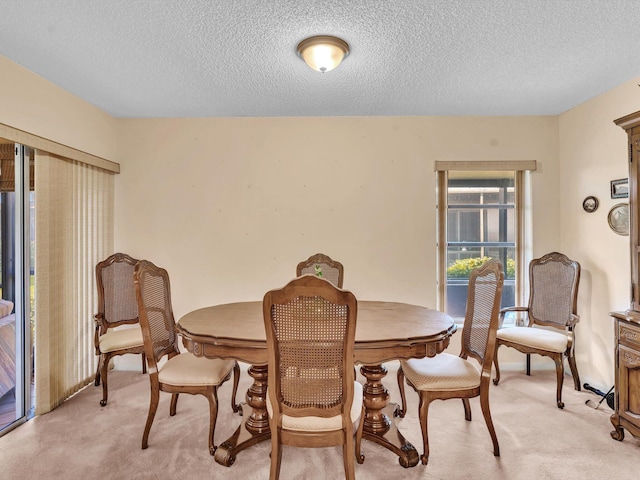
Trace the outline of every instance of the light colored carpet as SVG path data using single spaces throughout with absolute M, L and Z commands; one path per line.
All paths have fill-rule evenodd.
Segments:
M 604 401 L 597 411 L 585 405 L 587 399 L 600 400 L 594 393 L 573 391 L 571 377 L 566 377 L 563 395 L 565 410 L 558 410 L 555 401 L 555 373 L 551 371 L 534 372 L 529 378 L 523 372 L 505 371 L 499 386 L 491 388 L 491 410 L 501 449 L 501 457 L 493 457 L 491 441 L 477 399 L 471 399 L 473 421 L 465 422 L 461 400 L 436 401 L 431 405 L 429 419 L 430 463 L 407 469 L 400 466 L 395 455 L 372 442 L 363 441 L 364 464 L 355 466 L 358 479 L 561 479 L 565 480 L 582 479 L 621 480 L 640 478 L 640 441 L 627 432 L 623 443 L 611 439 L 610 410 Z M 101 387 L 89 386 L 51 413 L 33 419 L 0 439 L 0 478 L 7 480 L 30 478 L 101 479 L 168 479 L 172 478 L 267 479 L 269 475 L 269 442 L 264 442 L 239 453 L 233 466 L 224 467 L 216 463 L 207 448 L 208 411 L 205 397 L 184 395 L 179 398 L 177 416 L 168 416 L 170 395 L 163 393 L 146 451 L 140 447 L 149 401 L 148 377 L 137 372 L 115 371 L 109 374 L 110 392 L 108 407 L 100 408 Z M 303 449 L 284 446 L 280 479 L 343 479 L 341 448 Z M 220 406 L 216 434 L 217 445 L 230 436 L 240 422 L 240 417 L 230 412 L 231 381 L 220 388 Z M 408 387 L 409 413 L 397 423 L 404 435 L 422 452 L 422 443 L 417 414 L 417 395 Z M 396 364 L 391 362 L 385 384 L 394 403 L 399 400 L 395 374 Z M 239 391 L 246 392 L 250 379 L 244 370 Z

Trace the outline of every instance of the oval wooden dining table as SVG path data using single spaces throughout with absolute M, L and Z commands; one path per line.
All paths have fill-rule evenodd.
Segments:
M 381 382 L 387 372 L 383 363 L 392 360 L 413 358 L 432 357 L 444 350 L 457 327 L 451 317 L 439 311 L 420 306 L 394 302 L 370 301 L 358 301 L 358 309 L 354 356 L 354 362 L 360 365 L 360 371 L 366 380 L 363 389 L 365 412 L 363 438 L 373 441 L 396 453 L 403 468 L 415 466 L 420 459 L 415 447 L 400 434 L 393 421 L 396 405 L 390 404 L 388 391 Z M 268 353 L 261 301 L 224 304 L 202 308 L 186 314 L 177 322 L 177 331 L 182 337 L 184 346 L 197 356 L 212 358 L 233 358 L 251 365 L 248 371 L 254 382 L 247 391 L 242 423 L 230 438 L 220 444 L 215 453 L 215 461 L 228 467 L 234 463 L 237 453 L 250 446 L 270 438 L 268 415 L 266 409 Z

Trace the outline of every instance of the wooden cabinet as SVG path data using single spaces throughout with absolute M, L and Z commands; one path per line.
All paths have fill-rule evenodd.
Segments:
M 625 428 L 634 436 L 640 437 L 640 320 L 637 314 L 632 315 L 625 312 L 611 312 L 615 322 L 616 354 L 616 365 L 615 386 L 616 394 L 615 413 L 610 417 L 615 430 L 610 433 L 615 440 L 623 440 Z
M 616 394 L 615 413 L 610 417 L 615 430 L 610 433 L 615 440 L 624 440 L 624 429 L 636 437 L 640 437 L 640 272 L 639 268 L 640 248 L 640 200 L 638 194 L 638 186 L 640 182 L 640 169 L 638 165 L 640 161 L 640 111 L 618 119 L 614 122 L 628 133 L 629 177 L 629 227 L 631 274 L 631 296 L 629 309 L 623 312 L 611 312 L 615 325 L 615 390 Z

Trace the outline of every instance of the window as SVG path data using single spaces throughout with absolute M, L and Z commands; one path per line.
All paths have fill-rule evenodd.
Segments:
M 438 185 L 438 208 L 439 308 L 461 322 L 465 314 L 469 272 L 491 257 L 501 260 L 505 274 L 502 298 L 502 307 L 521 304 L 523 288 L 523 269 L 526 247 L 524 227 L 526 188 L 525 173 L 535 169 L 535 162 L 436 162 Z

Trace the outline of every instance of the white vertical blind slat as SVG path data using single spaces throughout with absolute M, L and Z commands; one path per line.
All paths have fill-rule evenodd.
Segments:
M 95 264 L 113 253 L 113 175 L 98 168 L 38 151 L 36 155 L 35 193 L 36 203 L 36 414 L 47 413 L 91 381 L 96 367 L 96 358 L 93 347 L 93 319 L 97 298 L 94 273 Z

